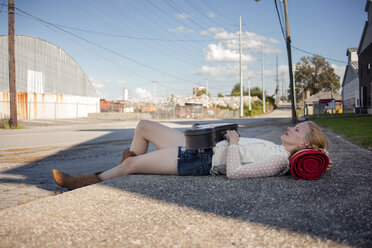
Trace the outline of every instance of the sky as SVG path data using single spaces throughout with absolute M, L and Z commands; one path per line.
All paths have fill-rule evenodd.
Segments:
M 242 78 L 244 88 L 253 87 L 262 87 L 262 74 L 266 93 L 273 95 L 278 82 L 280 93 L 289 86 L 288 60 L 285 42 L 274 0 L 186 0 L 14 0 L 16 9 L 15 22 L 15 33 L 34 36 L 52 43 L 63 49 L 77 62 L 93 84 L 100 98 L 111 100 L 123 99 L 123 89 L 128 88 L 130 98 L 182 96 L 192 96 L 192 88 L 198 86 L 207 86 L 211 97 L 220 94 L 230 94 L 235 84 L 240 82 L 240 73 L 239 18 L 241 18 Z M 367 17 L 365 10 L 366 0 L 288 0 L 289 29 L 292 43 L 292 60 L 295 65 L 303 57 L 315 54 L 325 57 L 342 81 L 347 62 L 346 49 L 352 47 L 358 47 Z M 7 0 L 0 1 L 0 34 L 8 34 Z M 285 33 L 284 3 L 278 0 L 277 4 L 279 14 Z

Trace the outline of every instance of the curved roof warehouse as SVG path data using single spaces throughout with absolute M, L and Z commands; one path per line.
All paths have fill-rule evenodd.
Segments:
M 88 113 L 99 112 L 99 97 L 95 89 L 85 73 L 73 58 L 62 49 L 53 44 L 35 37 L 20 35 L 15 35 L 15 44 L 16 78 L 17 100 L 17 111 L 18 117 L 24 120 L 86 117 Z M 6 118 L 9 114 L 9 72 L 8 49 L 8 36 L 3 34 L 0 38 L 0 118 Z

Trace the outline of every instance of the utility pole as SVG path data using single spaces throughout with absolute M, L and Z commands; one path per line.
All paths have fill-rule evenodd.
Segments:
M 253 110 L 252 109 L 251 102 L 251 90 L 250 83 L 250 79 L 248 76 L 248 92 L 249 106 L 249 111 Z
M 275 91 L 277 104 L 279 101 L 279 88 L 278 73 L 278 54 L 276 54 L 276 89 Z
M 288 58 L 289 73 L 290 85 L 291 104 L 292 116 L 292 122 L 295 123 L 297 122 L 296 110 L 295 103 L 295 89 L 293 77 L 292 59 L 291 52 L 291 43 L 289 26 L 288 9 L 287 4 L 287 0 L 283 0 L 284 2 L 285 11 L 286 31 L 286 43 Z M 255 0 L 257 2 L 261 0 Z
M 10 105 L 10 118 L 9 123 L 11 127 L 18 127 L 17 114 L 16 90 L 16 85 L 15 62 L 15 46 L 14 23 L 14 0 L 8 0 L 8 39 L 9 61 L 9 83 Z
M 287 99 L 285 92 L 285 88 L 284 77 L 284 73 L 285 72 L 281 71 L 281 75 L 282 89 L 282 95 L 283 99 Z
M 153 85 L 154 95 L 155 101 L 154 99 L 155 103 L 155 116 L 157 116 L 158 111 L 157 107 L 158 109 L 157 105 L 157 101 L 156 90 L 156 85 L 157 81 L 153 81 Z M 150 110 L 150 104 L 149 106 L 149 112 Z
M 286 29 L 286 40 L 288 59 L 289 74 L 290 84 L 291 106 L 292 114 L 292 122 L 295 123 L 297 122 L 296 110 L 295 87 L 293 77 L 292 59 L 291 52 L 291 43 L 289 25 L 288 11 L 287 0 L 284 0 L 285 13 Z
M 265 101 L 265 93 L 264 78 L 264 59 L 263 54 L 262 39 L 261 41 L 261 57 L 262 73 L 262 89 L 263 105 L 263 112 L 264 114 L 266 109 L 265 104 L 266 106 Z
M 244 117 L 243 108 L 243 90 L 242 73 L 242 52 L 241 35 L 241 15 L 239 18 L 239 39 L 240 57 L 240 118 L 242 118 Z
M 207 103 L 207 110 L 208 108 L 209 102 L 208 89 L 208 78 L 204 79 L 206 80 L 206 89 Z

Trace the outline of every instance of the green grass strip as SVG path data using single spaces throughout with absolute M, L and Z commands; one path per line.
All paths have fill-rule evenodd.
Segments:
M 333 118 L 315 119 L 312 120 L 322 127 L 330 129 L 336 133 L 341 135 L 345 135 L 349 140 L 362 146 L 367 148 L 372 149 L 372 116 L 367 116 L 365 117 L 345 117 Z

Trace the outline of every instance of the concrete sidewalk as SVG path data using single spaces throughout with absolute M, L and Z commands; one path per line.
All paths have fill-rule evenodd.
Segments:
M 239 180 L 227 180 L 224 176 L 212 177 L 189 177 L 132 175 L 49 197 L 42 198 L 23 205 L 6 208 L 0 211 L 0 247 L 158 247 L 345 247 L 349 246 L 372 247 L 372 179 L 371 170 L 372 152 L 354 145 L 331 132 L 325 131 L 333 145 L 329 155 L 334 163 L 332 170 L 315 181 L 307 181 L 297 180 L 289 176 Z M 262 138 L 278 142 L 280 135 L 284 132 L 288 119 L 269 118 L 265 120 L 266 126 L 255 126 L 255 122 L 239 120 L 241 136 Z M 85 170 L 83 164 L 91 163 L 98 168 L 99 164 L 93 164 L 94 157 L 83 157 L 78 160 L 81 165 L 68 166 L 75 161 L 65 160 L 57 156 L 54 165 L 69 169 L 79 174 Z M 49 162 L 41 161 L 41 167 L 49 173 L 54 160 L 49 158 Z M 111 163 L 121 155 L 112 155 L 120 150 L 118 146 L 103 158 L 113 157 Z M 178 122 L 171 124 L 182 129 L 190 124 Z M 9 168 L 5 173 L 19 173 L 20 169 Z M 32 170 L 37 167 L 25 166 L 22 170 Z M 88 149 L 97 153 L 102 147 Z M 98 145 L 98 142 L 88 141 L 92 144 Z M 110 135 L 107 140 L 115 141 Z M 118 143 L 121 147 L 129 144 Z

